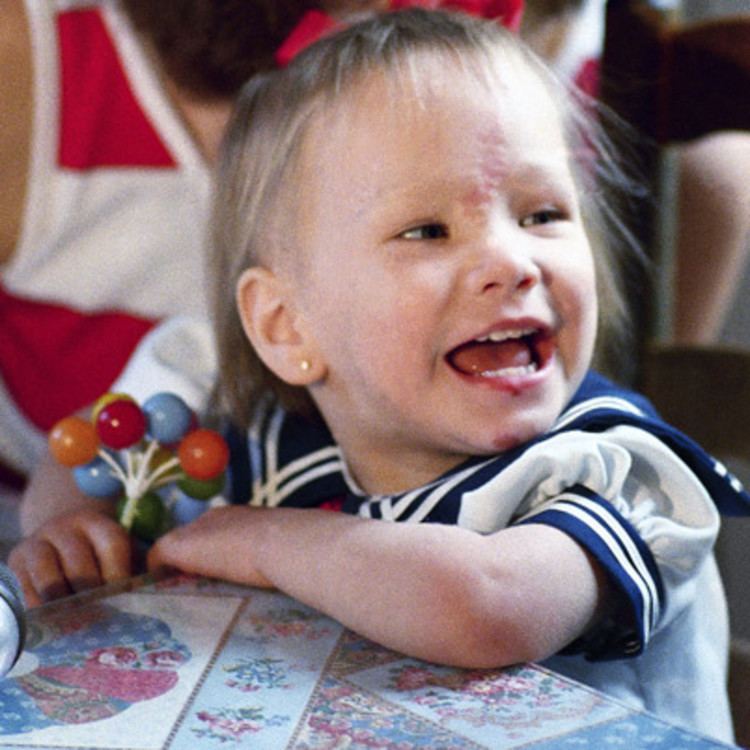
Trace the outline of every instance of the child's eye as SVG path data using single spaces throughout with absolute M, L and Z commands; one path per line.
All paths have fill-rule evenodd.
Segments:
M 519 223 L 521 227 L 527 227 L 543 225 L 565 220 L 567 217 L 566 213 L 559 209 L 547 208 L 535 212 L 522 218 Z
M 399 239 L 412 240 L 431 240 L 444 239 L 448 238 L 448 229 L 444 224 L 436 223 L 430 223 L 414 227 L 403 232 L 398 235 Z

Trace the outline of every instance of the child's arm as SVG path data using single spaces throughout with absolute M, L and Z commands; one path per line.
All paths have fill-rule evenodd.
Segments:
M 113 504 L 85 496 L 77 487 L 69 469 L 58 464 L 48 451 L 32 475 L 21 505 L 21 527 L 27 538 L 14 550 L 11 562 L 22 583 L 29 605 L 85 587 L 123 578 L 131 574 L 131 546 L 129 537 L 113 518 Z M 180 316 L 163 321 L 142 339 L 112 390 L 127 393 L 141 401 L 159 391 L 171 391 L 185 399 L 197 414 L 204 410 L 211 391 L 216 370 L 213 336 L 209 322 L 201 318 Z
M 489 667 L 540 659 L 556 652 L 586 631 L 598 614 L 605 596 L 604 575 L 578 544 L 558 530 L 540 525 L 516 526 L 485 536 L 453 526 L 381 522 L 323 511 L 287 509 L 255 509 L 244 506 L 218 509 L 160 539 L 149 554 L 149 567 L 171 566 L 189 572 L 260 586 L 274 586 L 333 617 L 354 630 L 382 644 L 412 656 L 467 667 Z
M 21 526 L 25 537 L 11 552 L 8 562 L 19 579 L 28 606 L 36 606 L 46 601 L 104 583 L 128 577 L 131 573 L 131 546 L 128 534 L 114 519 L 110 503 L 86 497 L 75 485 L 70 470 L 57 464 L 48 453 L 43 459 L 31 479 L 21 502 Z

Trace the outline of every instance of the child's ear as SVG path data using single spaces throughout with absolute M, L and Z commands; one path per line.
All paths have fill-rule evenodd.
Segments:
M 301 319 L 289 284 L 271 271 L 261 267 L 251 267 L 244 271 L 238 281 L 236 294 L 238 311 L 245 333 L 265 365 L 284 381 L 291 385 L 307 386 L 319 380 L 325 375 L 325 366 Z

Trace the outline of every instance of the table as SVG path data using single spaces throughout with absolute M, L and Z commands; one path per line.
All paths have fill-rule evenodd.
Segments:
M 428 664 L 384 649 L 344 629 L 340 624 L 281 594 L 186 577 L 155 579 L 146 577 L 42 607 L 31 614 L 26 654 L 0 685 L 0 748 L 124 748 L 139 750 L 251 747 L 272 749 L 359 748 L 429 749 L 528 748 L 554 750 L 615 747 L 673 750 L 727 747 L 673 727 L 537 666 L 527 665 L 501 670 L 462 670 Z

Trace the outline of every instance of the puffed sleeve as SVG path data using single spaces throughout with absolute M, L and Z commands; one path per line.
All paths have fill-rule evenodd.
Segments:
M 618 426 L 599 434 L 572 431 L 560 434 L 531 447 L 524 456 L 497 477 L 496 495 L 524 497 L 508 518 L 477 514 L 479 498 L 465 498 L 460 523 L 485 532 L 501 528 L 508 523 L 552 525 L 580 543 L 605 571 L 615 596 L 608 615 L 569 649 L 595 660 L 639 655 L 654 634 L 674 619 L 697 595 L 695 582 L 702 566 L 711 553 L 719 529 L 719 515 L 709 494 L 687 465 L 664 443 L 643 430 L 630 426 Z M 487 499 L 487 485 L 480 492 Z

